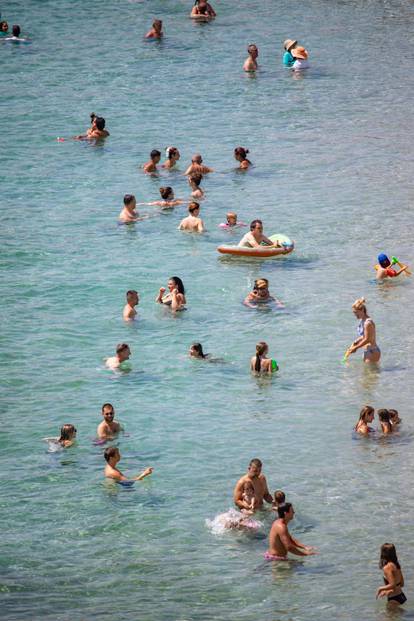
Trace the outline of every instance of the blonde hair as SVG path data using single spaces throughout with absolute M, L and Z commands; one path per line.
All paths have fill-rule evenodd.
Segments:
M 254 287 L 257 288 L 264 285 L 265 285 L 266 288 L 268 288 L 269 283 L 268 279 L 264 278 L 260 278 L 254 281 Z
M 352 309 L 355 310 L 364 310 L 362 311 L 366 312 L 366 301 L 364 297 L 363 297 L 356 299 L 352 306 Z

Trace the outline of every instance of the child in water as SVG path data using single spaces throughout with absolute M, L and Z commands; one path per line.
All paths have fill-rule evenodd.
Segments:
M 376 277 L 379 280 L 396 277 L 403 273 L 409 274 L 408 266 L 401 263 L 394 257 L 392 257 L 392 261 L 390 261 L 387 255 L 383 253 L 378 255 L 378 263 L 379 265 L 375 268 L 377 272 Z M 398 271 L 393 268 L 396 263 L 401 269 Z
M 399 416 L 399 414 L 397 410 L 393 409 L 389 409 L 388 411 L 390 419 L 393 429 L 397 426 L 402 422 L 402 420 Z
M 277 512 L 277 510 L 280 506 L 284 505 L 286 501 L 285 494 L 282 490 L 276 490 L 274 493 L 274 500 L 272 503 L 272 510 Z
M 238 217 L 236 212 L 228 212 L 226 215 L 226 223 L 221 223 L 220 222 L 219 227 L 227 230 L 240 227 L 247 226 L 247 224 L 243 222 L 238 222 L 237 219 Z
M 257 501 L 256 503 L 255 491 L 253 485 L 250 481 L 246 480 L 243 484 L 242 493 L 242 500 L 249 506 L 240 511 L 246 515 L 250 515 L 255 512 Z
M 162 29 L 162 20 L 154 20 L 152 27 L 149 32 L 145 35 L 145 38 L 158 39 L 162 38 L 163 34 Z

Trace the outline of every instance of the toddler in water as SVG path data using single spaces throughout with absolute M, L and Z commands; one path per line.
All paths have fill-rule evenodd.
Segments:
M 255 491 L 253 485 L 250 481 L 245 481 L 243 485 L 242 500 L 249 506 L 240 511 L 246 515 L 250 515 L 253 514 L 256 508 L 256 502 Z
M 272 503 L 272 510 L 277 512 L 277 510 L 280 506 L 284 505 L 286 501 L 285 494 L 282 490 L 276 490 L 274 493 L 274 500 Z
M 247 226 L 246 223 L 237 221 L 237 213 L 233 212 L 228 212 L 226 215 L 226 223 L 221 223 L 220 222 L 219 227 L 227 230 L 234 228 L 240 227 Z

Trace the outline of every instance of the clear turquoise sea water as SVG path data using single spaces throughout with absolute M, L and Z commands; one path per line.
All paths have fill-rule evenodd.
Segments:
M 2 553 L 0 561 L 0 618 L 10 620 L 241 621 L 381 620 L 390 618 L 374 593 L 382 578 L 376 564 L 382 542 L 395 542 L 406 577 L 408 601 L 403 619 L 413 619 L 413 420 L 412 397 L 413 341 L 411 322 L 413 287 L 409 278 L 382 287 L 373 282 L 375 257 L 381 250 L 414 263 L 412 244 L 413 159 L 412 3 L 407 1 L 340 1 L 215 3 L 219 16 L 214 24 L 193 25 L 187 17 L 191 4 L 183 1 L 119 2 L 42 1 L 2 3 L 2 17 L 20 25 L 33 42 L 25 47 L 0 43 L 2 90 L 0 102 L 1 250 L 2 279 L 1 404 Z M 271 490 L 282 487 L 297 508 L 296 536 L 320 548 L 320 556 L 273 567 L 262 562 L 271 516 L 259 536 L 213 535 L 204 522 L 230 507 L 233 484 L 256 455 L 262 459 Z M 203 182 L 208 196 L 201 209 L 209 232 L 201 238 L 176 231 L 185 207 L 127 228 L 116 225 L 124 193 L 135 193 L 139 202 L 157 199 L 159 185 L 172 185 L 180 198 L 189 196 L 185 179 L 175 172 L 151 179 L 138 170 L 152 149 L 172 144 L 181 149 L 181 173 L 196 150 L 218 171 Z M 297 251 L 287 259 L 261 263 L 222 260 L 215 248 L 229 238 L 216 227 L 232 208 L 244 222 L 261 216 L 267 232 L 281 231 L 296 239 Z M 92 445 L 103 402 L 112 402 L 127 434 L 119 439 L 123 471 L 134 473 L 151 464 L 155 474 L 129 491 L 104 483 L 102 448 Z M 356 332 L 350 304 L 363 294 L 376 324 L 383 356 L 379 371 L 365 370 L 358 354 L 347 368 L 339 361 Z M 351 434 L 361 405 L 398 408 L 404 422 L 398 438 L 356 441 Z M 157 291 L 173 275 L 181 276 L 187 288 L 188 311 L 174 318 L 153 303 Z M 270 279 L 271 290 L 287 304 L 283 312 L 255 312 L 240 304 L 259 275 Z M 299 80 L 281 66 L 281 42 L 295 36 L 308 47 L 312 68 Z M 251 378 L 248 363 L 258 340 L 266 339 L 282 370 L 270 381 Z M 55 139 L 85 131 L 92 110 L 106 117 L 111 138 L 100 147 Z M 119 377 L 103 369 L 102 361 L 120 340 L 130 343 L 132 371 Z M 41 438 L 55 435 L 65 421 L 78 427 L 78 444 L 64 453 L 49 454 Z M 139 322 L 126 326 L 120 318 L 126 289 L 140 291 Z M 248 42 L 259 45 L 261 70 L 254 79 L 240 71 Z M 194 339 L 225 362 L 217 365 L 191 362 L 185 353 Z M 249 148 L 255 167 L 245 175 L 235 172 L 232 151 L 238 144 Z M 144 42 L 143 36 L 155 16 L 163 19 L 166 35 L 162 43 Z

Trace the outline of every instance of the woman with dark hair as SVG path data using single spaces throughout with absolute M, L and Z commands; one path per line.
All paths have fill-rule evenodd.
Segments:
M 175 198 L 173 188 L 170 186 L 166 186 L 164 187 L 160 187 L 159 190 L 162 200 L 154 201 L 147 203 L 139 203 L 139 205 L 159 206 L 163 209 L 171 209 L 178 205 L 184 204 L 184 200 Z
M 208 21 L 216 17 L 216 13 L 210 4 L 210 3 L 205 0 L 195 0 L 195 2 L 190 15 L 191 18 L 200 20 L 201 21 Z
M 386 409 L 379 409 L 377 413 L 380 423 L 382 432 L 385 434 L 388 434 L 393 432 L 389 411 Z
M 178 311 L 185 310 L 186 299 L 184 286 L 182 281 L 179 277 L 175 276 L 170 278 L 167 285 L 169 291 L 167 294 L 165 288 L 161 287 L 155 301 L 160 304 L 170 306 L 172 311 Z
M 242 147 L 236 147 L 234 150 L 234 156 L 237 161 L 241 163 L 239 167 L 241 170 L 245 170 L 249 168 L 252 164 L 247 158 L 247 154 L 249 153 L 249 150 Z
M 76 435 L 77 431 L 73 424 L 64 424 L 61 428 L 60 434 L 60 438 L 54 437 L 48 437 L 43 439 L 49 443 L 49 450 L 53 452 L 60 448 L 67 448 L 73 445 L 76 439 Z
M 190 348 L 189 351 L 189 356 L 192 358 L 203 359 L 207 359 L 209 356 L 209 354 L 204 354 L 202 346 L 200 343 L 193 343 Z
M 388 602 L 395 604 L 403 604 L 408 600 L 402 590 L 404 583 L 404 579 L 397 556 L 394 544 L 388 543 L 384 543 L 381 547 L 379 566 L 383 571 L 384 581 L 384 586 L 382 586 L 377 589 L 376 598 L 387 596 Z
M 1 21 L 0 22 L 0 36 L 5 36 L 9 34 L 8 27 L 9 29 L 8 22 L 4 20 L 3 20 Z
M 162 164 L 162 168 L 171 169 L 173 168 L 180 158 L 180 154 L 179 150 L 175 147 L 171 146 L 166 148 L 166 161 Z
M 374 414 L 375 410 L 370 406 L 364 406 L 360 412 L 359 419 L 355 427 L 355 432 L 365 435 L 375 430 L 373 428 L 369 427 L 369 423 L 372 423 L 374 419 Z
M 267 358 L 268 346 L 266 342 L 259 342 L 256 346 L 256 355 L 251 358 L 251 362 L 250 366 L 252 372 L 259 373 L 265 373 L 270 374 L 273 372 L 278 370 L 278 366 L 276 360 L 271 359 Z

